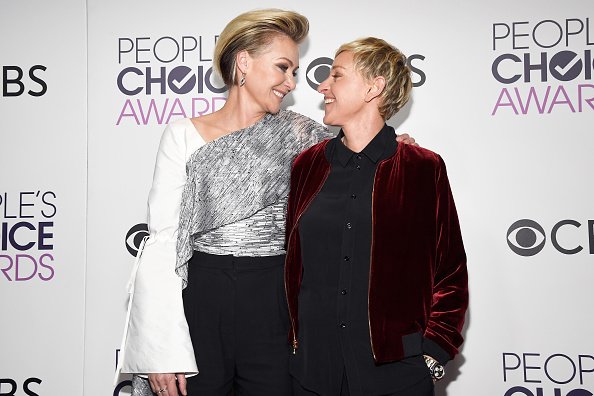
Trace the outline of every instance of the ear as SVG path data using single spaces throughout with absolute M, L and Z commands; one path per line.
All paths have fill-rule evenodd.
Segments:
M 385 88 L 386 82 L 384 77 L 378 76 L 371 81 L 369 85 L 369 89 L 365 97 L 365 101 L 368 103 L 377 97 L 380 96 Z
M 244 50 L 240 51 L 236 54 L 236 66 L 239 72 L 242 73 L 247 73 L 248 66 L 250 58 L 248 51 Z

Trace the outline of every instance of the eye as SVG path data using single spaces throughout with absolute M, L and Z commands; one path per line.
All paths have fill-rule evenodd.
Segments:
M 537 223 L 528 219 L 522 219 L 511 225 L 507 233 L 507 241 L 510 248 L 517 254 L 523 256 L 532 256 L 541 251 L 544 246 L 546 239 L 544 229 Z
M 148 225 L 144 223 L 140 223 L 132 227 L 128 232 L 126 236 L 125 243 L 127 249 L 131 255 L 136 256 L 137 253 L 143 238 L 149 235 L 148 229 Z
M 316 59 L 310 63 L 306 71 L 306 78 L 309 85 L 316 91 L 318 87 L 324 80 L 326 80 L 330 74 L 331 68 L 333 61 L 332 59 L 326 57 L 322 57 Z

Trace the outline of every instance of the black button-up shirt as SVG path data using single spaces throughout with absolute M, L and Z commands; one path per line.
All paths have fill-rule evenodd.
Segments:
M 303 276 L 299 297 L 299 348 L 296 354 L 291 356 L 291 373 L 304 387 L 320 394 L 331 396 L 340 394 L 342 379 L 346 373 L 351 396 L 378 395 L 398 391 L 424 379 L 429 375 L 422 356 L 417 356 L 394 363 L 375 365 L 371 348 L 368 318 L 368 291 L 372 230 L 372 194 L 375 172 L 380 161 L 390 157 L 396 152 L 397 145 L 394 129 L 386 125 L 360 153 L 354 153 L 341 142 L 343 131 L 326 146 L 326 156 L 332 167 L 325 184 L 300 219 L 299 224 L 303 269 Z

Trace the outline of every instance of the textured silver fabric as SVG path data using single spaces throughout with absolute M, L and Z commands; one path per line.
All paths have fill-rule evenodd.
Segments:
M 285 204 L 289 190 L 290 168 L 293 160 L 299 153 L 322 140 L 333 137 L 332 133 L 318 123 L 302 115 L 284 109 L 275 115 L 268 114 L 255 124 L 247 128 L 231 133 L 204 145 L 193 153 L 186 164 L 187 179 L 182 196 L 178 234 L 176 272 L 183 280 L 183 288 L 187 283 L 187 262 L 193 254 L 193 245 L 208 242 L 212 251 L 222 253 L 235 243 L 238 254 L 265 255 L 276 252 L 281 253 L 278 249 L 284 242 L 284 211 L 278 215 L 280 207 Z M 273 206 L 270 213 L 261 210 Z M 258 213 L 262 212 L 252 220 L 247 220 Z M 228 228 L 221 228 L 232 224 L 236 225 Z
M 132 379 L 132 391 L 131 396 L 155 396 L 151 389 L 148 380 L 137 375 L 134 375 Z
M 277 236 L 284 235 L 286 206 L 287 201 L 286 197 L 279 202 L 264 208 L 248 218 L 226 225 L 204 233 L 195 235 L 193 239 L 193 249 L 206 253 L 218 255 L 249 256 L 255 257 L 260 256 L 268 256 L 284 254 L 284 239 Z

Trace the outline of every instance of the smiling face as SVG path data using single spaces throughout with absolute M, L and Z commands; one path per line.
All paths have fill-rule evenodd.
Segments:
M 240 56 L 238 62 L 240 70 L 245 70 L 245 85 L 240 88 L 245 91 L 250 102 L 257 106 L 259 111 L 264 111 L 270 113 L 277 113 L 280 109 L 281 102 L 286 95 L 295 88 L 295 80 L 296 72 L 299 66 L 299 52 L 297 44 L 291 39 L 284 35 L 276 35 L 268 46 L 260 53 L 251 56 L 246 53 Z M 241 78 L 241 72 L 238 77 Z
M 364 114 L 367 103 L 365 99 L 370 87 L 369 83 L 354 66 L 353 54 L 348 51 L 340 53 L 334 60 L 329 77 L 319 85 L 318 91 L 324 95 L 325 113 L 323 121 L 325 124 L 343 127 L 347 123 Z

